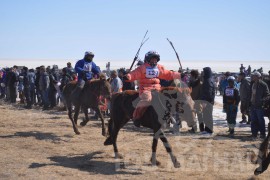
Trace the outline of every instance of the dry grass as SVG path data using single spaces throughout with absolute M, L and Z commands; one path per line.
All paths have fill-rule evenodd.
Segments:
M 66 112 L 60 112 L 53 110 L 46 112 L 36 109 L 30 110 L 26 110 L 16 105 L 8 105 L 0 102 L 0 144 L 1 148 L 0 155 L 0 179 L 115 179 L 200 179 L 269 179 L 270 175 L 270 170 L 257 177 L 253 176 L 253 172 L 257 166 L 250 163 L 250 158 L 256 151 L 261 141 L 253 141 L 246 137 L 250 133 L 237 127 L 235 137 L 231 138 L 226 135 L 227 128 L 221 123 L 215 127 L 216 135 L 210 138 L 203 137 L 197 134 L 193 135 L 186 133 L 186 128 L 182 129 L 183 133 L 179 136 L 173 136 L 168 134 L 168 138 L 172 145 L 174 152 L 181 164 L 181 168 L 177 169 L 173 168 L 170 159 L 161 142 L 159 142 L 157 156 L 158 160 L 162 162 L 160 167 L 152 167 L 149 162 L 151 151 L 151 144 L 152 140 L 151 131 L 142 128 L 138 131 L 130 124 L 120 131 L 118 142 L 120 152 L 124 155 L 124 159 L 118 161 L 113 158 L 113 148 L 110 146 L 103 146 L 104 138 L 101 134 L 101 125 L 100 121 L 90 121 L 88 125 L 79 128 L 81 135 L 75 135 L 72 129 L 70 121 L 67 116 Z

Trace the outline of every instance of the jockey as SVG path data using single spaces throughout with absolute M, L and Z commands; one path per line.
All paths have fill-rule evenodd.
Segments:
M 167 70 L 161 65 L 156 63 L 160 61 L 160 55 L 155 51 L 148 51 L 145 56 L 144 63 L 126 75 L 126 80 L 131 81 L 138 80 L 140 81 L 139 86 L 139 94 L 140 100 L 133 114 L 133 121 L 135 126 L 140 127 L 140 119 L 149 105 L 151 104 L 152 97 L 151 92 L 151 90 L 159 90 L 161 87 L 160 83 L 160 79 L 171 80 L 176 79 L 176 78 L 180 79 L 180 73 Z
M 94 76 L 94 75 L 98 75 L 100 72 L 100 70 L 93 61 L 94 55 L 94 53 L 92 52 L 87 51 L 85 54 L 84 58 L 76 62 L 75 69 L 76 73 L 78 73 L 78 83 L 76 89 L 73 91 L 72 96 L 75 100 L 76 97 L 76 100 L 79 96 L 85 84 L 85 81 L 87 81 L 91 80 Z

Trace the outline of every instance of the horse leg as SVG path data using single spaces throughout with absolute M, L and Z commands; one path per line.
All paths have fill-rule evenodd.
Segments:
M 111 118 L 109 121 L 108 127 L 109 137 L 105 140 L 104 144 L 105 146 L 108 145 L 113 145 L 115 155 L 115 159 L 122 159 L 123 157 L 118 151 L 117 143 L 115 142 L 117 142 L 117 138 L 119 131 L 122 128 L 120 127 L 115 127 L 114 123 L 113 122 Z
M 161 133 L 159 134 L 160 136 L 160 138 L 164 145 L 166 149 L 166 150 L 169 154 L 173 163 L 175 168 L 179 168 L 180 166 L 180 164 L 174 154 L 173 154 L 171 146 L 168 141 L 165 135 L 161 129 Z
M 77 122 L 79 114 L 80 109 L 80 105 L 75 105 L 74 119 L 75 124 L 77 125 Z
M 160 163 L 158 160 L 157 162 L 156 155 L 157 146 L 158 142 L 158 137 L 157 139 L 154 135 L 152 146 L 152 155 L 151 160 L 150 160 L 152 165 L 155 166 L 159 166 L 160 164 Z
M 70 120 L 71 120 L 74 132 L 77 134 L 81 134 L 80 133 L 78 130 L 77 125 L 74 120 L 72 116 L 72 105 L 70 104 L 67 105 L 68 109 L 68 115 Z
M 85 116 L 85 120 L 80 123 L 81 126 L 84 126 L 89 122 L 88 109 L 87 107 L 83 107 L 83 109 Z
M 103 116 L 99 108 L 100 107 L 98 107 L 94 108 L 94 109 L 99 117 L 101 118 L 102 126 L 102 135 L 105 136 L 107 135 L 107 133 L 104 120 Z

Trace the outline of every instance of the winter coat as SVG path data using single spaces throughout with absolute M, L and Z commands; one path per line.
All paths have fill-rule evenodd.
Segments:
M 40 73 L 39 85 L 39 89 L 42 90 L 48 90 L 50 82 L 49 75 L 45 72 L 41 74 Z
M 231 87 L 226 87 L 224 91 L 223 98 L 223 104 L 236 105 L 237 107 L 240 101 L 239 91 L 236 87 L 230 88 Z
M 94 75 L 96 75 L 100 73 L 100 70 L 92 60 L 92 62 L 88 62 L 83 59 L 77 62 L 75 66 L 75 70 L 78 74 L 78 80 L 83 80 L 81 79 L 90 80 L 92 79 Z
M 158 64 L 155 68 L 151 67 L 148 63 L 144 63 L 144 64 L 138 67 L 134 70 L 127 74 L 127 76 L 128 80 L 133 81 L 138 80 L 140 81 L 139 86 L 139 92 L 142 93 L 143 91 L 147 91 L 154 90 L 154 89 L 159 90 L 161 87 L 160 83 L 160 79 L 168 80 L 172 80 L 177 78 L 180 79 L 180 73 L 171 71 L 165 69 L 164 66 Z
M 204 75 L 203 79 L 204 78 L 202 86 L 202 88 L 200 100 L 208 101 L 209 103 L 214 104 L 215 94 L 215 88 L 214 83 L 212 79 L 212 72 L 210 67 L 206 67 L 204 68 L 203 69 Z
M 200 98 L 201 93 L 202 89 L 202 81 L 201 83 L 200 79 L 196 79 L 198 80 L 191 81 L 189 82 L 189 86 L 192 90 L 191 92 L 191 96 L 193 100 L 199 100 Z
M 239 87 L 240 97 L 241 103 L 249 103 L 251 96 L 250 98 L 251 92 L 250 92 L 251 90 L 250 81 L 248 81 L 245 77 L 241 82 L 240 89 Z
M 267 97 L 268 96 L 270 96 L 270 94 L 267 84 L 261 80 L 260 79 L 257 83 L 256 87 L 255 102 L 251 102 L 252 106 L 256 107 L 257 108 L 261 108 L 263 104 L 263 99 Z M 250 98 L 252 95 L 252 88 L 254 83 L 252 83 L 251 86 L 251 91 Z

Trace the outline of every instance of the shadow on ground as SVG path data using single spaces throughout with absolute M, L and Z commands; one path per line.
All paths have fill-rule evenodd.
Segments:
M 98 151 L 92 153 L 83 155 L 67 156 L 54 156 L 47 158 L 49 159 L 54 163 L 47 163 L 49 164 L 43 163 L 44 164 L 37 163 L 33 163 L 28 167 L 33 169 L 35 168 L 39 168 L 47 166 L 59 166 L 67 168 L 77 169 L 81 171 L 85 171 L 91 173 L 108 175 L 121 174 L 138 175 L 142 173 L 136 172 L 131 172 L 125 171 L 122 169 L 117 169 L 118 165 L 117 163 L 111 162 L 106 162 L 102 161 L 103 156 L 98 156 L 104 152 Z
M 61 141 L 64 142 L 68 142 L 65 140 L 61 139 L 61 137 L 56 135 L 53 133 L 48 133 L 36 131 L 30 131 L 28 132 L 17 132 L 13 135 L 0 136 L 0 138 L 9 138 L 26 137 L 33 137 L 37 139 L 38 140 L 50 140 L 54 143 L 60 143 Z

